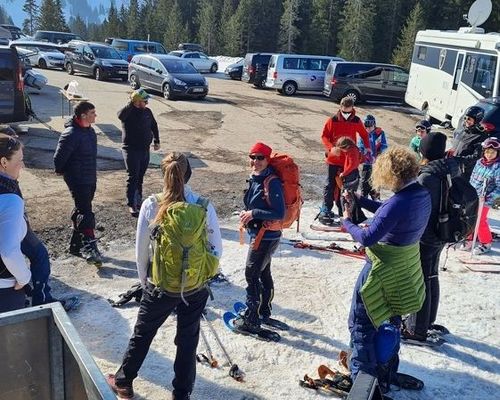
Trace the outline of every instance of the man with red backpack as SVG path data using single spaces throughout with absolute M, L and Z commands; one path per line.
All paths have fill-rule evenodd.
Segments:
M 285 202 L 282 184 L 281 180 L 275 176 L 275 171 L 269 164 L 271 157 L 272 149 L 264 143 L 257 142 L 251 149 L 249 153 L 251 172 L 249 186 L 244 195 L 245 210 L 240 212 L 240 222 L 246 229 L 251 238 L 249 251 L 247 256 L 245 274 L 247 285 L 246 290 L 247 294 L 246 299 L 247 309 L 243 318 L 236 321 L 239 330 L 245 330 L 252 333 L 257 333 L 261 330 L 260 325 L 262 319 L 270 318 L 271 312 L 271 304 L 274 293 L 274 287 L 271 272 L 271 259 L 279 244 L 281 235 L 281 228 L 260 230 L 266 222 L 281 220 L 285 217 Z M 257 235 L 262 236 L 260 243 L 255 244 Z
M 325 150 L 325 161 L 328 167 L 328 172 L 323 194 L 323 203 L 318 217 L 320 222 L 327 225 L 333 225 L 335 216 L 332 210 L 334 199 L 334 194 L 337 188 L 336 177 L 341 171 L 344 164 L 344 156 L 337 144 L 338 139 L 343 136 L 350 138 L 355 144 L 357 141 L 357 134 L 361 137 L 367 153 L 371 153 L 371 147 L 369 143 L 368 134 L 362 121 L 355 113 L 353 98 L 345 97 L 341 100 L 340 109 L 333 117 L 328 118 L 324 126 L 322 134 L 322 140 Z M 339 200 L 337 206 L 340 216 L 342 213 L 342 208 Z

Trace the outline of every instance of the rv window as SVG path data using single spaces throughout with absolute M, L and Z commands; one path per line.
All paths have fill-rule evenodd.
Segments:
M 419 46 L 418 49 L 417 54 L 417 58 L 420 60 L 424 60 L 426 59 L 427 47 L 423 46 Z
M 474 76 L 472 87 L 478 92 L 482 94 L 483 96 L 488 97 L 492 96 L 493 88 L 496 66 L 497 58 L 493 56 L 483 55 L 479 55 L 477 59 L 477 67 L 475 71 Z

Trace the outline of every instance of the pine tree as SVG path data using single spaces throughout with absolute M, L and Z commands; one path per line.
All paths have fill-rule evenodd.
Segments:
M 337 17 L 340 13 L 340 7 L 339 0 L 313 0 L 312 5 L 312 18 L 310 35 L 313 40 L 310 41 L 311 54 L 332 55 L 336 53 L 337 48 L 336 40 L 339 29 L 338 19 Z
M 58 14 L 56 7 L 55 0 L 43 0 L 42 5 L 41 3 L 40 13 L 38 21 L 38 29 L 43 30 L 58 30 L 54 28 L 59 25 Z
M 129 12 L 128 16 L 127 25 L 127 37 L 133 39 L 140 39 L 140 28 L 139 9 L 138 0 L 130 0 L 128 12 Z
M 216 43 L 217 21 L 217 17 L 216 10 L 211 0 L 201 0 L 198 11 L 197 18 L 199 28 L 198 29 L 198 36 L 199 42 L 209 54 L 212 54 Z
M 410 14 L 406 22 L 400 37 L 398 45 L 393 54 L 392 63 L 403 67 L 409 69 L 411 62 L 415 38 L 418 31 L 425 28 L 423 16 L 423 9 L 418 1 Z
M 167 26 L 164 37 L 164 42 L 167 48 L 172 49 L 176 49 L 179 43 L 186 42 L 188 39 L 188 30 L 182 19 L 182 15 L 181 10 L 177 1 L 177 0 L 173 4 L 173 5 L 167 17 Z
M 105 33 L 107 37 L 120 37 L 123 30 L 121 24 L 115 4 L 116 3 L 112 0 L 108 12 L 108 16 L 107 16 Z
M 376 51 L 374 52 L 372 61 L 383 62 L 389 62 L 392 54 L 397 44 L 397 37 L 402 28 L 406 18 L 411 10 L 411 8 L 407 10 L 404 4 L 410 3 L 405 0 L 378 0 L 376 3 L 376 28 L 375 26 L 376 43 L 380 43 L 382 45 L 376 46 Z
M 299 17 L 298 14 L 299 0 L 284 0 L 284 11 L 280 23 L 279 45 L 279 49 L 284 52 L 289 53 L 293 52 L 295 49 L 295 42 L 300 33 L 297 27 L 296 28 L 296 23 Z
M 25 0 L 22 10 L 27 14 L 27 18 L 23 22 L 23 31 L 28 35 L 33 35 L 35 31 L 37 26 L 37 22 L 39 14 L 39 8 L 37 4 L 36 0 Z
M 373 41 L 375 30 L 374 22 L 375 16 L 374 6 L 372 0 L 347 0 L 343 14 L 343 20 L 339 39 L 340 45 L 340 50 L 339 55 L 347 60 L 356 61 L 371 61 L 374 47 Z
M 222 53 L 227 55 L 234 56 L 239 55 L 239 47 L 238 42 L 239 32 L 238 21 L 236 21 L 234 4 L 233 0 L 224 0 L 221 13 L 221 21 L 219 29 L 219 36 L 221 40 Z
M 0 5 L 0 23 L 3 24 L 8 24 L 13 25 L 13 21 L 12 19 L 8 14 L 6 10 L 3 6 L 4 5 Z
M 63 32 L 69 32 L 69 28 L 66 22 L 63 11 L 62 7 L 62 3 L 61 0 L 55 0 L 54 4 L 55 6 L 56 15 L 56 19 L 57 23 L 55 28 L 51 30 L 53 30 Z
M 80 16 L 81 15 L 77 15 L 76 18 L 72 17 L 69 20 L 68 24 L 71 31 L 72 32 L 82 37 L 83 38 L 88 38 L 89 36 L 87 26 L 85 22 Z

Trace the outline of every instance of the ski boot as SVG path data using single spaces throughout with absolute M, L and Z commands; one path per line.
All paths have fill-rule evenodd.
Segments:
M 86 263 L 92 264 L 98 267 L 102 266 L 102 257 L 97 247 L 97 239 L 89 238 L 85 238 L 83 241 L 83 245 L 81 249 L 81 256 L 88 262 Z
M 335 215 L 333 211 L 324 210 L 322 209 L 316 218 L 317 218 L 320 223 L 324 225 L 331 226 L 338 225 L 338 224 L 335 219 Z

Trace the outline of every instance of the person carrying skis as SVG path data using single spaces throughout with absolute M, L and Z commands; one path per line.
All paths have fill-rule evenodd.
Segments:
M 421 309 L 417 312 L 410 315 L 405 321 L 402 333 L 404 338 L 426 342 L 429 338 L 429 331 L 444 331 L 444 327 L 435 324 L 439 303 L 440 294 L 439 277 L 439 266 L 440 256 L 446 244 L 437 236 L 437 230 L 442 192 L 442 180 L 447 178 L 447 174 L 452 179 L 460 175 L 460 162 L 453 157 L 446 157 L 446 145 L 447 137 L 441 132 L 429 132 L 422 140 L 419 147 L 422 158 L 421 165 L 417 181 L 428 190 L 431 200 L 431 210 L 428 222 L 420 241 L 420 254 L 421 266 L 425 284 L 425 300 Z
M 208 201 L 192 191 L 187 184 L 191 175 L 191 168 L 187 157 L 181 153 L 176 152 L 166 155 L 161 164 L 164 180 L 162 195 L 152 195 L 143 202 L 138 219 L 136 238 L 136 261 L 139 279 L 144 290 L 134 330 L 121 364 L 116 373 L 107 375 L 107 382 L 113 390 L 122 399 L 130 399 L 134 397 L 133 382 L 149 350 L 151 344 L 158 330 L 175 309 L 177 314 L 177 329 L 175 339 L 177 350 L 174 363 L 173 400 L 189 400 L 193 389 L 196 375 L 196 351 L 200 330 L 200 320 L 209 295 L 205 279 L 199 280 L 200 275 L 205 275 L 208 268 L 216 274 L 218 261 L 222 254 L 222 246 L 221 235 L 215 209 Z M 150 237 L 158 236 L 160 240 L 154 239 L 152 266 L 149 258 Z M 192 240 L 187 247 L 188 240 Z
M 353 203 L 354 199 L 347 197 L 343 225 L 355 240 L 366 248 L 367 259 L 355 285 L 348 322 L 351 339 L 352 352 L 349 363 L 352 379 L 355 379 L 360 370 L 378 378 L 381 387 L 385 393 L 390 389 L 390 384 L 396 384 L 404 388 L 420 390 L 424 385 L 420 380 L 397 373 L 399 361 L 398 354 L 400 342 L 399 330 L 401 325 L 401 315 L 418 311 L 424 302 L 425 288 L 420 263 L 419 241 L 427 225 L 431 208 L 431 200 L 428 191 L 416 181 L 419 168 L 416 158 L 409 150 L 401 147 L 395 147 L 388 150 L 378 157 L 374 165 L 372 180 L 375 188 L 381 187 L 393 191 L 394 195 L 384 202 L 374 201 L 356 194 L 358 205 L 375 214 L 371 223 L 366 229 L 351 223 L 351 209 L 348 205 Z M 391 346 L 380 351 L 378 344 L 380 335 L 388 325 L 394 333 Z
M 365 117 L 364 125 L 368 133 L 371 153 L 366 153 L 363 141 L 360 137 L 357 144 L 360 151 L 365 158 L 362 169 L 361 176 L 361 192 L 364 197 L 370 196 L 373 200 L 378 199 L 380 195 L 372 188 L 371 181 L 372 167 L 377 157 L 385 151 L 388 146 L 384 130 L 381 128 L 376 126 L 376 118 L 370 114 Z
M 453 145 L 450 153 L 455 156 L 460 157 L 467 157 L 468 161 L 464 166 L 462 176 L 469 181 L 477 160 L 481 159 L 482 151 L 481 143 L 485 141 L 490 136 L 481 124 L 481 122 L 484 117 L 484 109 L 478 106 L 471 106 L 466 110 L 463 122 L 462 130 L 456 133 Z
M 482 210 L 480 210 L 480 219 L 477 233 L 479 241 L 479 246 L 472 250 L 475 255 L 483 254 L 490 251 L 493 239 L 490 227 L 487 218 L 490 207 L 500 198 L 500 140 L 494 137 L 490 137 L 481 144 L 483 151 L 482 157 L 476 163 L 471 175 L 470 182 L 475 189 L 480 197 L 484 197 L 484 202 Z M 472 240 L 471 236 L 468 240 Z
M 367 153 L 371 153 L 371 147 L 369 143 L 368 134 L 361 119 L 356 114 L 352 98 L 348 97 L 344 97 L 340 103 L 340 108 L 336 114 L 328 119 L 325 124 L 322 133 L 322 142 L 325 149 L 325 161 L 328 167 L 326 180 L 323 192 L 323 203 L 318 218 L 321 223 L 328 225 L 333 225 L 335 216 L 332 211 L 334 200 L 334 193 L 338 188 L 335 177 L 338 175 L 344 163 L 344 158 L 337 144 L 337 140 L 343 136 L 348 136 L 355 144 L 357 141 L 357 134 L 361 137 Z M 337 206 L 340 216 L 342 209 L 340 201 L 338 201 Z
M 97 177 L 97 137 L 92 125 L 97 118 L 95 107 L 91 102 L 82 101 L 74 109 L 74 116 L 65 123 L 65 129 L 61 135 L 54 156 L 55 173 L 63 176 L 74 202 L 74 207 L 71 217 L 73 224 L 73 230 L 70 242 L 69 253 L 85 258 L 87 262 L 98 266 L 102 265 L 102 257 L 98 249 L 95 234 L 95 216 L 92 210 L 92 203 L 96 189 Z
M 274 285 L 271 270 L 271 259 L 279 244 L 282 230 L 266 230 L 257 248 L 254 248 L 255 239 L 264 221 L 280 220 L 284 218 L 285 212 L 285 204 L 281 180 L 277 177 L 269 178 L 275 174 L 273 168 L 269 165 L 272 149 L 264 143 L 258 142 L 250 148 L 249 155 L 251 171 L 248 188 L 245 192 L 244 199 L 245 210 L 240 212 L 240 222 L 246 229 L 250 237 L 250 245 L 246 261 L 245 276 L 247 284 L 246 293 L 246 301 L 247 309 L 243 317 L 235 321 L 239 329 L 254 333 L 258 333 L 261 329 L 261 321 L 271 317 L 271 305 L 274 295 Z M 265 197 L 266 183 L 268 187 L 268 195 Z
M 430 122 L 426 120 L 422 120 L 417 123 L 415 127 L 416 135 L 411 139 L 410 144 L 410 148 L 414 153 L 418 160 L 422 159 L 421 158 L 420 149 L 420 143 L 423 138 L 431 131 L 432 126 Z
M 137 218 L 142 200 L 142 191 L 143 179 L 149 163 L 151 142 L 154 140 L 153 150 L 159 150 L 160 144 L 158 125 L 151 111 L 147 106 L 148 100 L 151 96 L 143 89 L 139 89 L 132 92 L 129 103 L 118 112 L 118 117 L 122 123 L 122 151 L 128 176 L 126 194 L 129 212 L 133 217 Z

